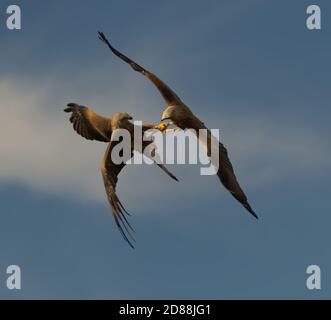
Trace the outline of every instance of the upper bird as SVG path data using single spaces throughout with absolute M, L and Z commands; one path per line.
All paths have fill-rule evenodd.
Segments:
M 129 229 L 133 231 L 125 215 L 128 214 L 118 197 L 116 193 L 116 187 L 118 180 L 118 175 L 125 166 L 127 161 L 133 157 L 133 151 L 137 151 L 141 152 L 147 148 L 154 151 L 150 158 L 169 176 L 177 182 L 177 178 L 162 164 L 157 156 L 154 148 L 153 141 L 142 141 L 142 145 L 135 149 L 134 136 L 135 125 L 131 122 L 132 118 L 128 113 L 120 112 L 114 114 L 112 118 L 105 118 L 95 113 L 92 109 L 73 103 L 69 103 L 64 111 L 71 114 L 70 121 L 73 125 L 74 130 L 80 135 L 89 140 L 95 140 L 108 143 L 108 146 L 102 162 L 101 170 L 105 188 L 109 203 L 112 209 L 116 224 L 124 238 L 133 249 L 132 241 L 134 241 Z M 130 133 L 131 141 L 131 152 L 127 153 L 123 151 L 123 161 L 119 164 L 114 162 L 112 156 L 112 152 L 114 148 L 120 141 L 112 138 L 117 129 L 126 129 Z M 143 133 L 157 127 L 154 125 L 143 125 L 141 129 Z M 147 157 L 149 153 L 144 153 Z
M 207 154 L 210 158 L 211 154 L 211 143 L 212 137 L 211 133 L 204 123 L 196 117 L 193 113 L 182 101 L 175 92 L 155 75 L 148 71 L 113 47 L 103 32 L 99 32 L 99 39 L 106 44 L 115 55 L 127 63 L 136 71 L 148 78 L 157 88 L 166 102 L 166 108 L 163 113 L 161 121 L 171 120 L 172 124 L 183 130 L 192 128 L 200 140 L 203 138 L 199 135 L 199 130 L 203 129 L 208 131 Z M 232 165 L 229 159 L 227 150 L 222 143 L 218 142 L 219 146 L 218 169 L 217 174 L 221 182 L 225 187 L 254 217 L 258 219 L 258 217 L 250 205 L 246 196 L 239 184 Z

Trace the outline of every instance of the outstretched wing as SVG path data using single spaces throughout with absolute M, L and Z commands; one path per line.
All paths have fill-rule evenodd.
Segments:
M 256 218 L 258 218 L 257 216 L 249 204 L 246 196 L 240 186 L 229 158 L 227 150 L 222 143 L 219 143 L 219 162 L 218 167 L 219 169 L 217 174 L 221 182 L 242 205 Z M 183 106 L 183 104 L 178 96 L 168 86 L 152 73 L 148 71 L 113 47 L 106 37 L 102 32 L 99 32 L 99 39 L 107 45 L 114 54 L 127 63 L 136 71 L 139 72 L 151 80 L 158 89 L 168 105 L 174 105 L 178 104 Z M 187 113 L 180 125 L 178 124 L 181 129 L 194 129 L 200 140 L 199 129 L 207 129 L 208 133 L 207 145 L 206 147 L 208 156 L 211 157 L 211 133 L 200 120 L 192 114 L 187 107 L 183 111 Z
M 258 219 L 258 217 L 250 205 L 246 196 L 239 183 L 237 179 L 231 162 L 228 155 L 228 151 L 222 143 L 217 140 L 199 119 L 195 117 L 188 117 L 186 121 L 186 128 L 189 129 L 193 128 L 200 141 L 205 145 L 207 152 L 208 157 L 211 157 L 211 162 L 213 163 L 212 151 L 214 147 L 218 147 L 218 153 L 217 164 L 218 170 L 217 174 L 221 182 L 227 190 L 231 193 L 233 197 L 241 203 L 254 217 Z M 207 139 L 203 139 L 199 134 L 200 129 L 207 130 Z
M 176 181 L 178 182 L 178 181 L 177 177 L 168 170 L 166 166 L 162 163 L 162 158 L 161 160 L 160 156 L 157 151 L 157 148 L 153 141 L 143 141 L 142 145 L 143 149 L 138 151 L 143 151 L 145 152 L 143 154 L 153 161 L 161 170 L 171 178 Z M 151 152 L 150 154 L 146 153 L 145 150 L 147 150 L 148 147 Z
M 154 138 L 150 140 L 143 140 L 142 143 L 142 150 L 137 150 L 138 152 L 142 152 L 143 154 L 149 158 L 162 170 L 166 173 L 169 177 L 178 182 L 178 180 L 176 176 L 172 174 L 162 162 L 162 160 L 159 155 L 157 151 L 157 147 L 154 142 Z M 155 124 L 144 124 L 142 127 L 143 136 L 147 130 L 159 130 Z M 150 154 L 146 153 L 146 150 L 151 152 L 150 153 Z
M 169 105 L 178 103 L 182 103 L 180 99 L 172 89 L 170 88 L 162 81 L 156 76 L 152 73 L 148 71 L 123 54 L 113 47 L 104 34 L 105 33 L 99 32 L 99 39 L 106 44 L 115 55 L 130 65 L 135 71 L 139 72 L 148 78 L 157 88 L 167 103 Z
M 248 201 L 247 197 L 241 187 L 237 179 L 232 165 L 228 156 L 228 152 L 222 143 L 219 143 L 219 168 L 217 174 L 220 180 L 225 187 L 231 192 L 232 196 L 242 204 L 246 209 L 249 212 L 258 220 L 258 217 L 250 205 Z
M 135 242 L 133 238 L 130 231 L 134 231 L 128 221 L 126 215 L 129 215 L 122 204 L 118 197 L 116 193 L 116 187 L 118 180 L 118 176 L 121 171 L 125 166 L 125 162 L 130 159 L 127 159 L 120 164 L 115 164 L 112 160 L 111 154 L 113 149 L 115 145 L 119 143 L 118 141 L 111 141 L 108 146 L 104 157 L 101 169 L 105 188 L 108 200 L 111 207 L 115 222 L 119 230 L 123 237 L 133 249 L 134 247 L 131 241 Z
M 70 121 L 73 125 L 74 130 L 80 135 L 85 138 L 89 140 L 95 140 L 103 142 L 109 142 L 111 138 L 111 130 L 110 119 L 105 118 L 95 113 L 92 109 L 73 103 L 69 103 L 64 111 L 71 114 Z
M 132 158 L 133 154 L 133 147 L 130 153 L 124 158 L 120 164 L 113 163 L 112 154 L 112 149 L 120 142 L 112 140 L 109 144 L 104 157 L 102 164 L 102 174 L 105 188 L 108 200 L 111 207 L 115 222 L 119 230 L 123 237 L 133 249 L 134 247 L 132 243 L 135 241 L 131 234 L 131 231 L 134 231 L 127 219 L 126 215 L 129 215 L 118 197 L 116 193 L 116 188 L 118 180 L 118 176 L 122 170 L 125 166 L 127 161 Z M 156 161 L 155 156 L 153 159 L 155 163 L 169 176 L 174 180 L 178 181 L 176 177 L 159 161 Z M 143 148 L 151 144 L 153 142 L 147 141 L 143 141 Z M 123 157 L 125 157 L 125 153 L 123 153 Z

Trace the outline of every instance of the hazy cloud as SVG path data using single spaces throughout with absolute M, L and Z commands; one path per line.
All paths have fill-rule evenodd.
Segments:
M 61 88 L 60 83 L 43 81 L 43 86 L 36 82 L 24 83 L 16 79 L 5 78 L 0 80 L 1 111 L 0 124 L 1 141 L 0 139 L 1 159 L 0 175 L 2 183 L 17 182 L 40 191 L 53 193 L 67 197 L 75 196 L 89 200 L 106 201 L 99 169 L 106 145 L 101 143 L 85 141 L 73 131 L 66 115 L 62 111 L 66 99 L 59 101 L 54 97 L 54 90 Z M 288 178 L 296 174 L 317 174 L 331 168 L 329 144 L 317 132 L 312 132 L 297 123 L 295 127 L 285 123 L 275 123 L 272 119 L 257 117 L 246 119 L 240 116 L 233 117 L 223 114 L 219 121 L 222 132 L 221 138 L 227 147 L 241 181 L 244 185 L 257 188 Z M 148 190 L 150 196 L 159 198 L 161 191 L 169 193 L 174 184 L 156 168 L 138 166 L 127 168 L 120 179 L 119 192 L 125 191 L 125 197 L 137 200 Z M 199 168 L 190 166 L 189 169 L 179 166 L 173 169 L 182 181 L 181 192 L 185 192 L 186 187 L 190 187 L 190 193 L 201 192 L 200 188 L 211 181 L 209 177 L 199 177 Z M 118 108 L 112 111 L 132 109 L 134 98 L 125 88 L 106 98 Z M 105 104 L 105 101 L 96 96 L 90 98 L 98 112 L 110 115 L 106 108 L 98 107 Z M 139 108 L 141 116 L 150 120 L 149 106 Z M 147 177 L 145 183 L 147 189 L 141 190 L 141 177 L 144 173 Z M 214 122 L 218 120 L 205 113 L 205 120 Z M 143 93 L 136 103 L 141 105 Z M 199 180 L 199 188 L 191 187 Z

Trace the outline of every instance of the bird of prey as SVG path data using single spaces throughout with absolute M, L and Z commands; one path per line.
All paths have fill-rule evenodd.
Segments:
M 207 149 L 207 154 L 209 158 L 211 155 L 211 142 L 212 136 L 210 131 L 200 119 L 194 115 L 192 111 L 187 107 L 173 90 L 156 76 L 114 48 L 103 32 L 99 32 L 99 39 L 107 45 L 114 54 L 132 67 L 136 71 L 148 78 L 157 88 L 166 102 L 166 108 L 163 113 L 161 121 L 171 120 L 172 124 L 182 130 L 191 129 L 197 134 L 198 139 L 202 140 L 202 138 L 199 134 L 199 129 L 207 130 L 208 134 Z M 228 152 L 224 145 L 219 141 L 219 159 L 217 175 L 224 186 L 232 195 L 239 202 L 258 220 L 258 217 L 250 205 L 246 196 L 237 179 L 232 165 L 228 156 Z
M 133 230 L 125 215 L 129 215 L 116 194 L 116 187 L 118 180 L 118 175 L 125 166 L 127 161 L 133 157 L 133 151 L 141 151 L 148 147 L 154 151 L 150 158 L 169 176 L 174 180 L 179 181 L 160 161 L 156 161 L 155 150 L 151 145 L 154 141 L 142 141 L 142 150 L 135 149 L 134 138 L 135 125 L 131 122 L 132 118 L 128 113 L 120 112 L 114 114 L 112 118 L 106 118 L 97 114 L 90 108 L 73 103 L 69 103 L 64 111 L 71 114 L 70 121 L 73 125 L 74 130 L 83 137 L 89 140 L 94 140 L 109 143 L 103 159 L 101 169 L 102 175 L 107 196 L 117 226 L 122 235 L 127 242 L 133 248 L 134 239 L 131 234 Z M 112 138 L 117 129 L 126 129 L 130 133 L 131 139 L 131 150 L 130 154 L 126 156 L 123 151 L 124 161 L 119 164 L 114 163 L 111 155 L 114 147 L 120 142 Z M 141 129 L 143 133 L 153 128 L 157 129 L 155 125 L 143 125 Z

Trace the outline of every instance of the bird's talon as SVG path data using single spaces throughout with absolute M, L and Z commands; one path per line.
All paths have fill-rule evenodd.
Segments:
M 160 123 L 160 124 L 156 126 L 154 127 L 163 133 L 166 133 L 168 126 L 168 124 L 164 123 Z

